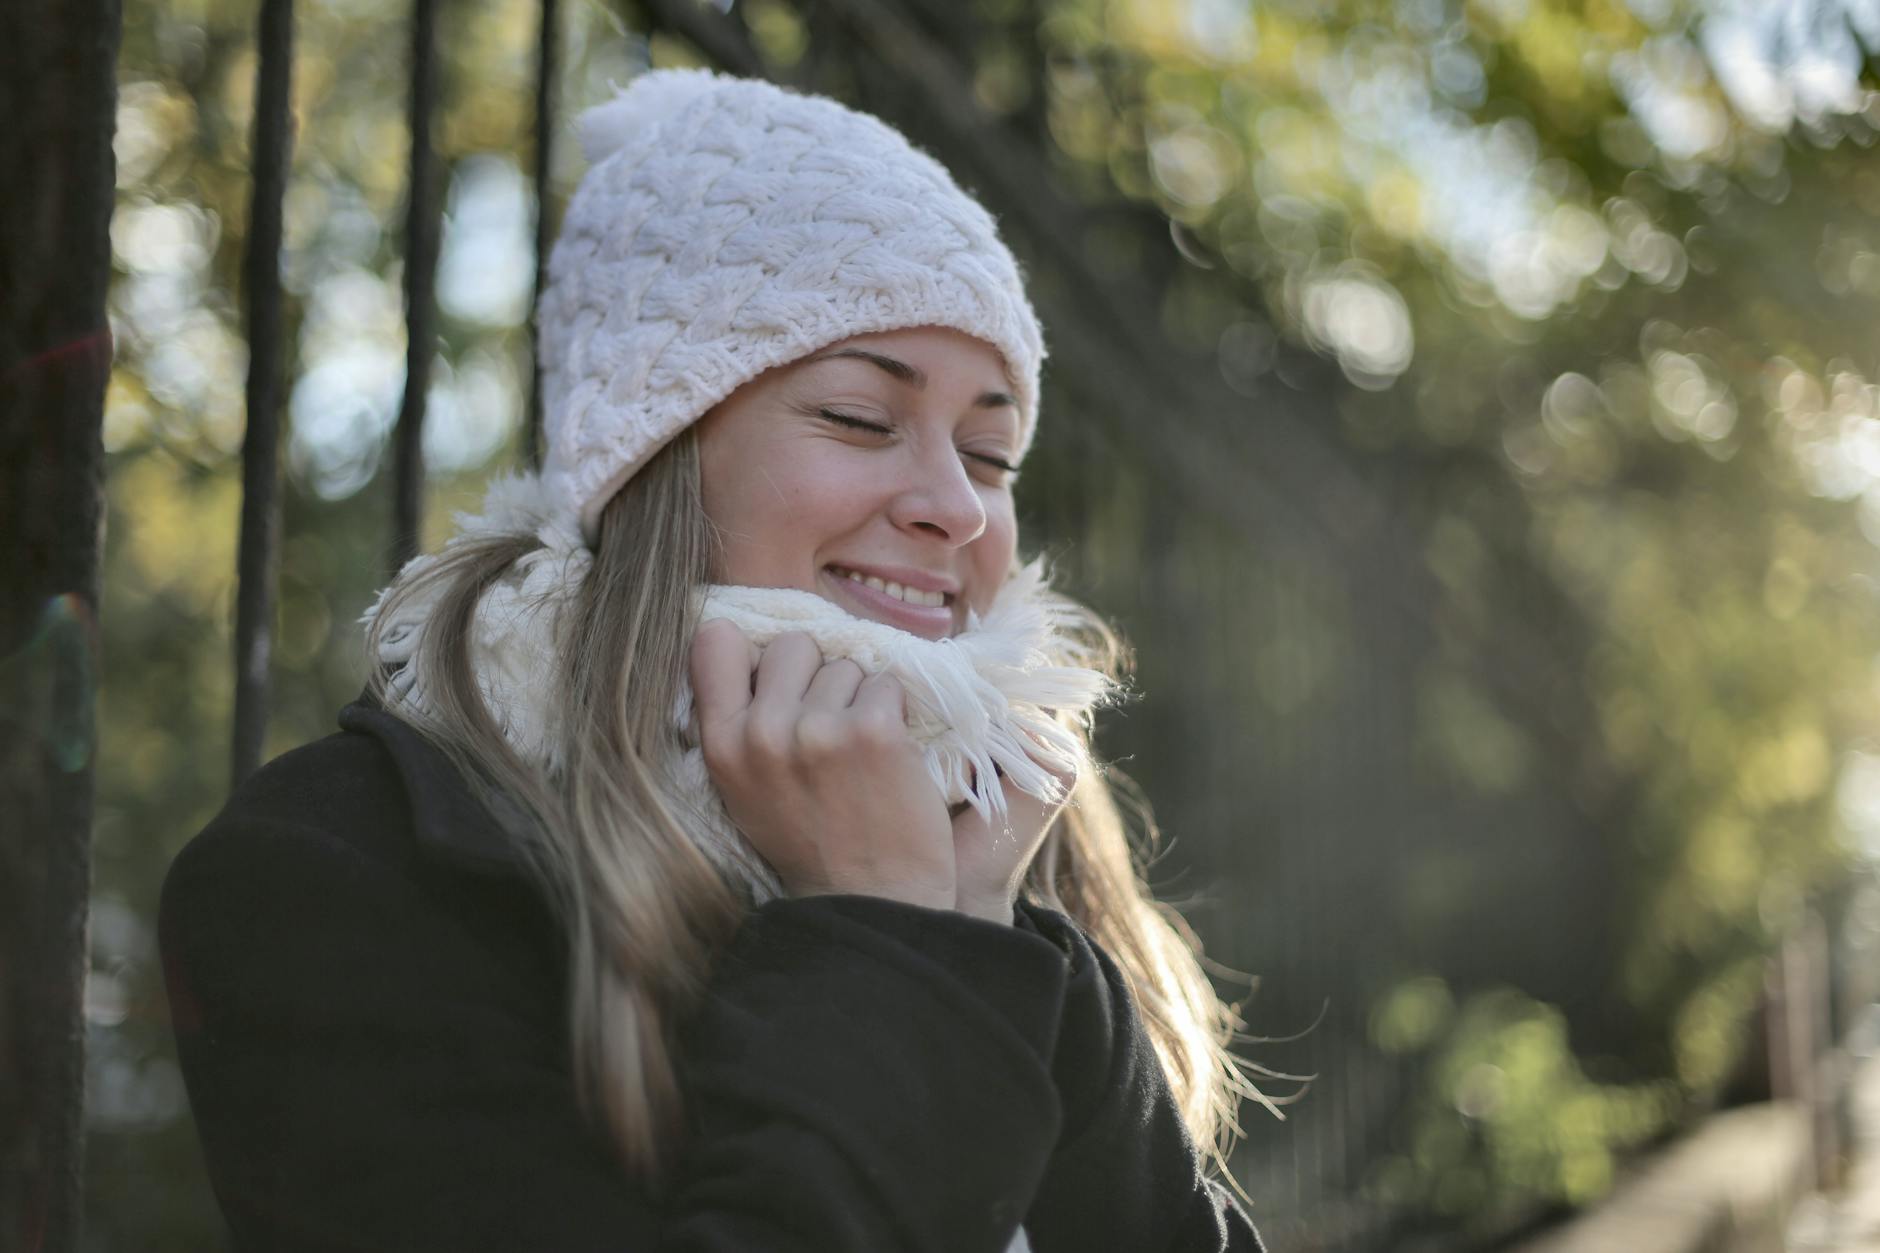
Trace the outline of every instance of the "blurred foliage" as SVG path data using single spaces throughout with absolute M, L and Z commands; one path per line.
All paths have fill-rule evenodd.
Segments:
M 1376 1171 L 1384 1195 L 1490 1225 L 1534 1202 L 1588 1200 L 1611 1181 L 1614 1156 L 1714 1098 L 1744 1046 L 1743 1023 L 1761 991 L 1760 955 L 1848 865 L 1847 826 L 1834 807 L 1837 757 L 1873 736 L 1876 462 L 1858 448 L 1879 432 L 1872 329 L 1880 287 L 1880 168 L 1871 151 L 1880 117 L 1859 47 L 1880 48 L 1880 13 L 1870 6 L 1772 5 L 1734 10 L 1675 3 L 1083 4 L 1050 7 L 1050 128 L 1064 155 L 1171 217 L 1199 288 L 1256 288 L 1288 333 L 1335 356 L 1354 387 L 1335 400 L 1346 445 L 1413 468 L 1425 558 L 1444 590 L 1438 651 L 1420 685 L 1424 751 L 1469 789 L 1506 792 L 1535 770 L 1565 777 L 1585 811 L 1611 823 L 1618 947 L 1612 990 L 1632 1011 L 1631 1080 L 1596 1084 L 1579 1068 L 1562 1015 L 1509 989 L 1480 989 L 1442 1030 L 1401 1152 Z M 1564 745 L 1537 746 L 1538 728 L 1468 680 L 1461 661 L 1484 637 L 1513 631 L 1564 645 L 1592 719 Z M 1169 335 L 1215 337 L 1224 372 L 1257 373 L 1270 351 L 1252 326 L 1196 313 L 1170 289 Z M 1415 976 L 1380 997 L 1399 1036 Z M 1538 628 L 1527 620 L 1537 602 L 1578 620 Z
M 1661 1131 L 1679 1106 L 1679 1092 L 1669 1080 L 1625 1086 L 1593 1083 L 1584 1074 L 1570 1047 L 1564 1015 L 1509 988 L 1474 996 L 1447 1035 L 1447 1042 L 1430 1071 L 1428 1091 L 1412 1105 L 1413 1137 L 1407 1153 L 1386 1161 L 1378 1173 L 1378 1189 L 1390 1200 L 1420 1201 L 1448 1214 L 1474 1214 L 1503 1205 L 1510 1196 L 1543 1195 L 1580 1203 L 1602 1196 L 1614 1179 L 1614 1150 L 1632 1147 Z
M 1457 795 L 1559 801 L 1610 893 L 1585 904 L 1582 933 L 1532 940 L 1587 950 L 1584 998 L 1564 1011 L 1528 989 L 1442 964 L 1542 835 L 1521 830 L 1428 832 L 1392 906 L 1397 934 L 1451 939 L 1378 952 L 1368 984 L 1370 1047 L 1417 1070 L 1363 1183 L 1385 1203 L 1490 1231 L 1542 1205 L 1597 1197 L 1626 1153 L 1716 1101 L 1745 1049 L 1765 952 L 1880 842 L 1880 730 L 1875 724 L 1880 476 L 1880 165 L 1866 52 L 1880 46 L 1880 9 L 1852 0 L 1709 7 L 1680 0 L 980 0 L 927 23 L 966 27 L 976 105 L 1037 146 L 1054 187 L 1087 209 L 1081 247 L 1097 275 L 1156 275 L 1167 342 L 1251 398 L 1276 383 L 1389 501 L 1438 592 L 1414 682 L 1414 762 Z M 119 352 L 105 414 L 110 496 L 90 1024 L 91 1248 L 208 1248 L 217 1224 L 184 1116 L 151 936 L 162 869 L 224 795 L 244 350 L 238 304 L 254 62 L 251 5 L 189 0 L 125 8 L 111 314 Z M 404 372 L 399 256 L 406 145 L 404 15 L 348 0 L 298 5 L 295 160 L 282 261 L 293 350 L 271 752 L 323 735 L 364 674 L 352 625 L 383 578 L 390 503 L 380 470 Z M 433 474 L 430 539 L 514 448 L 526 386 L 534 8 L 517 0 L 444 7 L 446 69 L 437 144 L 453 170 L 440 274 L 439 361 L 425 446 Z M 1364 682 L 1363 636 L 1337 571 L 1289 571 L 1196 523 L 1158 520 L 1181 486 L 1121 478 L 1086 508 L 1079 569 L 1127 621 L 1124 570 L 1239 640 L 1231 679 L 1170 675 L 1177 693 L 1228 685 L 1280 725 L 1301 725 Z M 635 11 L 589 2 L 566 11 L 562 119 L 648 64 L 699 63 L 699 51 Z M 814 62 L 819 5 L 740 0 L 731 12 L 777 67 Z M 1486 683 L 1478 657 L 1512 638 L 1545 664 Z M 557 146 L 555 191 L 565 197 L 581 167 L 573 143 Z M 1191 837 L 1231 886 L 1238 854 Z M 1285 981 L 1283 958 L 1241 951 L 1229 958 Z M 1299 368 L 1303 348 L 1337 364 L 1337 387 Z M 1157 533 L 1159 573 L 1120 556 Z M 1248 620 L 1286 628 L 1245 643 Z

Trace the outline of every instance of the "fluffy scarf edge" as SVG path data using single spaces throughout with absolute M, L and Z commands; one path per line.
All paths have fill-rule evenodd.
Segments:
M 1006 806 L 1000 775 L 1018 790 L 1054 803 L 1064 800 L 1065 782 L 1089 767 L 1083 744 L 1094 712 L 1122 694 L 1118 683 L 1092 666 L 1071 629 L 1083 613 L 1073 602 L 1052 590 L 1041 557 L 1019 567 L 1000 589 L 983 618 L 969 612 L 966 630 L 950 639 L 931 640 L 850 614 L 814 593 L 791 589 L 707 586 L 694 599 L 699 621 L 728 617 L 760 647 L 793 629 L 811 633 L 827 657 L 848 656 L 869 673 L 892 673 L 908 693 L 909 728 L 921 745 L 929 774 L 951 805 L 964 800 L 989 821 L 1004 821 Z M 386 702 L 391 712 L 421 723 L 431 719 L 432 703 L 420 679 L 430 620 L 443 588 L 423 582 L 444 556 L 468 544 L 526 536 L 538 542 L 481 595 L 471 628 L 471 660 L 480 692 L 507 741 L 523 759 L 554 774 L 565 767 L 554 720 L 557 642 L 593 559 L 575 519 L 552 507 L 539 475 L 518 472 L 493 479 L 479 512 L 455 515 L 456 530 L 438 553 L 418 556 L 404 566 L 359 620 L 368 632 L 379 626 L 378 664 L 386 670 Z M 686 751 L 671 767 L 676 783 L 697 796 L 710 825 L 729 828 L 691 733 L 691 686 L 683 682 L 672 720 Z M 700 833 L 723 862 L 728 842 L 740 846 L 733 860 L 748 878 L 754 853 L 732 829 Z

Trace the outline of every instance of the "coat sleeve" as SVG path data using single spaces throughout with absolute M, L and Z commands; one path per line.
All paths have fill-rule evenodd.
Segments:
M 1040 937 L 954 915 L 853 896 L 777 902 L 755 911 L 730 948 L 682 1043 L 690 1132 L 661 1202 L 627 1177 L 575 1106 L 555 961 L 526 956 L 520 889 L 464 895 L 325 831 L 281 822 L 220 822 L 186 848 L 165 880 L 159 928 L 180 1055 L 210 1174 L 238 1249 L 284 1253 L 556 1250 L 560 1252 L 999 1253 L 1037 1188 L 1060 1124 L 1050 1065 L 1070 965 Z
M 1159 1253 L 1262 1253 L 1264 1247 L 1249 1218 L 1222 1184 L 1207 1177 L 1121 972 L 1112 959 L 1064 915 L 1026 902 L 1018 907 L 1018 928 L 1051 940 L 1069 959 L 1070 972 L 1052 1072 L 1063 1110 L 1062 1131 L 1025 1224 L 1035 1253 L 1070 1253 L 1097 1248 L 1155 1250 Z

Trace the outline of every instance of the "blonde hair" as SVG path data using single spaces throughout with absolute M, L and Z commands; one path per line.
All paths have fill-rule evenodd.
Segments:
M 568 933 L 570 1030 L 578 1099 L 603 1127 L 629 1171 L 656 1184 L 680 1127 L 680 1093 L 671 1032 L 704 988 L 713 959 L 749 909 L 748 898 L 713 867 L 687 832 L 692 799 L 675 788 L 665 768 L 682 749 L 671 717 L 697 624 L 692 593 L 711 578 L 718 539 L 702 507 L 697 437 L 688 427 L 621 488 L 605 509 L 593 561 L 559 643 L 557 700 L 566 714 L 554 730 L 564 768 L 555 776 L 523 760 L 507 742 L 481 695 L 470 655 L 471 625 L 482 594 L 540 542 L 526 533 L 454 545 L 421 572 L 395 582 L 368 635 L 368 656 L 378 657 L 380 631 L 407 597 L 437 589 L 416 677 L 431 699 L 424 732 L 451 757 L 497 812 L 519 818 L 527 852 Z M 1126 980 L 1192 1138 L 1221 1167 L 1239 1129 L 1234 1114 L 1240 1096 L 1260 1097 L 1228 1050 L 1240 1021 L 1202 972 L 1195 936 L 1171 908 L 1155 901 L 1142 876 L 1155 831 L 1140 803 L 1141 845 L 1133 843 L 1104 770 L 1086 771 L 1023 881 L 1027 898 L 1065 913 L 1113 958 Z M 1120 675 L 1127 656 L 1116 634 L 1087 609 L 1065 643 L 1078 661 Z M 370 683 L 382 700 L 387 674 L 379 670 Z

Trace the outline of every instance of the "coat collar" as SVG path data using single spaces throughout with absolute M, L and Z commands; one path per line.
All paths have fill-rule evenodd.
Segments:
M 372 737 L 388 752 L 401 778 L 410 806 L 414 836 L 421 853 L 480 874 L 507 877 L 525 874 L 528 862 L 519 839 L 480 799 L 451 759 L 412 725 L 386 711 L 367 693 L 340 711 L 338 722 L 343 731 Z

